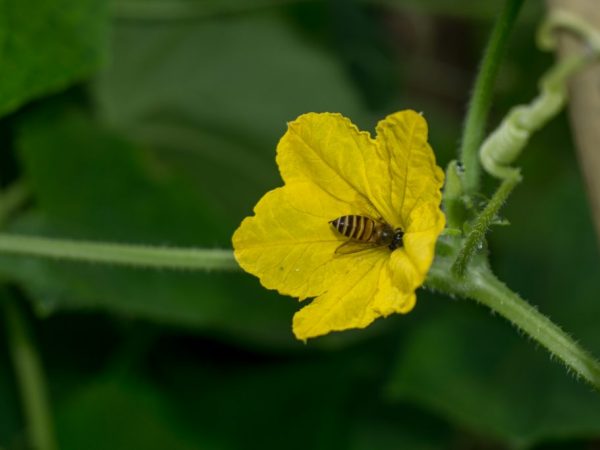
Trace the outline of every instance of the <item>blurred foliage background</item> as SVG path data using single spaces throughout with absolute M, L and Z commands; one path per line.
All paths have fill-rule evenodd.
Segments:
M 131 0 L 107 4 L 101 0 L 0 0 L 0 141 L 0 183 L 6 187 L 21 179 L 32 196 L 4 228 L 12 232 L 133 243 L 228 248 L 235 228 L 264 192 L 281 184 L 274 159 L 275 147 L 289 120 L 307 111 L 339 111 L 369 131 L 382 116 L 405 107 L 423 111 L 430 125 L 430 139 L 442 166 L 455 156 L 466 104 L 480 55 L 501 2 L 448 1 Z M 242 273 L 186 273 L 129 269 L 1 256 L 0 273 L 5 286 L 0 301 L 16 298 L 26 306 L 47 375 L 60 449 L 424 449 L 600 449 L 600 395 L 578 381 L 504 321 L 474 303 L 421 290 L 413 313 L 381 320 L 365 331 L 340 333 L 303 344 L 292 339 L 291 318 L 298 302 L 264 290 L 252 276 Z M 573 334 L 583 346 L 600 356 L 599 253 L 565 115 L 534 136 L 522 159 L 525 178 L 503 212 L 512 226 L 495 228 L 490 238 L 493 265 L 501 278 Z M 535 49 L 534 34 L 544 5 L 525 2 L 497 86 L 491 126 L 513 105 L 534 97 L 538 79 L 554 58 Z M 6 344 L 0 346 L 0 449 L 27 449 L 26 428 Z

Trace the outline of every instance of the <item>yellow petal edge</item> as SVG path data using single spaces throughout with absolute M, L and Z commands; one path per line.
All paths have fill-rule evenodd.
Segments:
M 377 125 L 377 138 L 359 130 L 349 119 L 335 113 L 308 113 L 288 124 L 288 130 L 279 142 L 277 149 L 277 162 L 285 185 L 267 193 L 254 208 L 254 215 L 245 219 L 233 235 L 234 255 L 241 267 L 259 278 L 264 287 L 301 299 L 315 297 L 313 301 L 294 315 L 293 330 L 296 337 L 303 340 L 341 330 L 366 327 L 377 318 L 411 311 L 416 301 L 415 291 L 423 282 L 434 257 L 435 243 L 445 224 L 445 218 L 439 207 L 443 174 L 427 141 L 427 125 L 423 117 L 414 111 L 406 110 L 388 116 Z M 404 246 L 391 252 L 385 247 L 340 256 L 334 252 L 346 239 L 329 226 L 329 221 L 346 214 L 366 215 L 404 229 Z

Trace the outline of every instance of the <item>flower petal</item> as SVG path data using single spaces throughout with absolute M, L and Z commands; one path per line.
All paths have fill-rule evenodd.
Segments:
M 410 214 L 407 229 L 403 239 L 405 252 L 422 275 L 419 285 L 424 281 L 426 274 L 434 259 L 435 247 L 438 238 L 445 225 L 445 216 L 441 210 L 438 201 L 429 201 L 414 207 Z
M 332 331 L 339 331 L 354 328 L 364 328 L 370 324 L 379 317 L 385 317 L 393 313 L 405 313 L 411 310 L 414 305 L 416 296 L 413 290 L 404 291 L 397 288 L 387 265 L 389 253 L 385 254 L 365 252 L 358 258 L 353 258 L 353 264 L 345 276 L 332 281 L 328 291 L 315 299 L 308 305 L 295 314 L 293 321 L 293 330 L 296 337 L 302 340 L 326 334 Z
M 348 273 L 343 277 L 329 280 L 331 284 L 327 292 L 313 300 L 309 305 L 303 308 L 294 315 L 293 322 L 293 331 L 296 337 L 302 340 L 326 334 L 332 331 L 338 331 L 353 328 L 363 328 L 369 325 L 379 314 L 372 310 L 369 305 L 377 291 L 381 270 L 385 263 L 386 259 L 365 251 L 366 262 L 364 258 L 362 263 L 349 265 Z
M 283 179 L 287 184 L 300 180 L 310 180 L 322 189 L 339 200 L 357 206 L 365 214 L 377 219 L 381 217 L 389 223 L 394 214 L 386 200 L 389 196 L 388 191 L 390 184 L 387 161 L 382 158 L 375 142 L 367 132 L 362 132 L 348 119 L 339 114 L 329 113 L 307 113 L 288 124 L 288 130 L 279 142 L 277 150 L 277 161 Z
M 413 291 L 422 285 L 434 258 L 436 241 L 445 224 L 445 217 L 437 203 L 428 202 L 416 206 L 410 214 L 406 232 L 403 237 L 403 246 L 391 253 L 388 266 L 391 276 L 393 286 L 403 291 Z
M 408 253 L 404 247 L 391 253 L 388 264 L 388 269 L 390 273 L 391 282 L 396 288 L 405 292 L 411 292 L 417 289 L 423 282 L 425 278 L 426 272 L 420 271 L 419 268 Z
M 428 130 L 426 121 L 420 114 L 410 110 L 404 110 L 390 115 L 377 124 L 377 141 L 382 157 L 389 161 L 390 178 L 391 182 L 386 195 L 392 211 L 399 215 L 394 225 L 398 224 L 406 231 L 411 210 L 418 204 L 431 201 L 440 203 L 441 199 L 440 189 L 443 183 L 444 173 L 436 164 L 435 156 L 427 141 Z
M 408 284 L 400 284 L 394 275 L 390 261 L 386 265 L 382 270 L 379 282 L 379 289 L 372 305 L 372 309 L 385 318 L 392 313 L 406 313 L 412 310 L 416 301 L 416 295 L 413 288 L 411 289 Z
M 334 230 L 328 222 L 337 217 L 348 214 L 357 214 L 355 207 L 335 199 L 311 182 L 295 182 L 267 193 L 254 208 L 255 215 L 245 219 L 232 238 L 235 258 L 243 269 L 259 277 L 264 287 L 302 299 L 319 295 L 326 291 L 329 286 L 346 273 L 355 262 L 351 255 L 336 258 L 335 251 L 346 239 Z M 385 253 L 388 249 L 380 248 L 361 253 Z

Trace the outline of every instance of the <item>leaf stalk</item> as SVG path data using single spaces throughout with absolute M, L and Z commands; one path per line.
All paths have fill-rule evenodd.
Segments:
M 39 355 L 27 324 L 26 318 L 16 299 L 10 297 L 4 288 L 2 292 L 4 308 L 4 312 L 8 342 L 20 392 L 28 429 L 27 430 L 32 448 L 40 450 L 57 450 L 57 445 L 51 416 L 45 379 Z
M 217 249 L 174 248 L 99 242 L 81 241 L 0 233 L 0 253 L 5 253 L 66 260 L 147 268 L 181 269 L 186 270 L 239 270 L 231 250 Z

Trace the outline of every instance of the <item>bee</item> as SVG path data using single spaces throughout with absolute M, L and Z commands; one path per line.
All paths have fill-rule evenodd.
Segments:
M 346 215 L 337 218 L 329 222 L 338 233 L 350 239 L 340 245 L 335 252 L 337 254 L 350 254 L 365 250 L 386 246 L 392 251 L 402 246 L 404 231 L 400 228 L 393 229 L 389 224 L 381 220 L 376 220 L 368 216 L 354 215 Z

